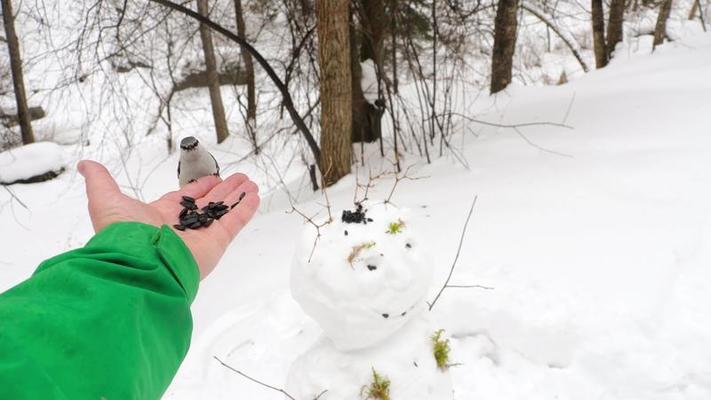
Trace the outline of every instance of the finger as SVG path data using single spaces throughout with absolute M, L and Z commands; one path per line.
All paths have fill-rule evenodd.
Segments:
M 244 226 L 249 222 L 256 212 L 260 203 L 260 198 L 256 191 L 245 192 L 238 190 L 228 196 L 230 202 L 231 201 L 237 202 L 242 193 L 246 193 L 240 202 L 218 221 L 228 230 L 228 231 L 234 238 Z
M 198 200 L 198 206 L 202 207 L 210 202 L 224 201 L 229 194 L 241 186 L 243 183 L 248 181 L 248 177 L 246 175 L 239 173 L 235 173 L 211 189 L 202 199 Z
M 222 182 L 222 178 L 213 175 L 209 175 L 200 178 L 196 181 L 190 183 L 178 190 L 169 193 L 161 198 L 176 201 L 180 201 L 182 196 L 188 196 L 196 199 L 204 196 L 211 190 Z
M 80 174 L 84 177 L 87 195 L 90 201 L 95 200 L 107 199 L 121 193 L 119 188 L 115 181 L 107 169 L 99 163 L 94 161 L 84 160 L 79 162 L 77 167 Z

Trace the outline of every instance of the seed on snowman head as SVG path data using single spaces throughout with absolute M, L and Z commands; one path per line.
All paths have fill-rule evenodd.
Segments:
M 363 210 L 363 205 L 357 202 L 355 211 L 347 210 L 343 210 L 341 218 L 342 222 L 347 223 L 366 223 L 365 212 L 368 210 Z
M 407 313 L 407 311 L 405 311 L 401 313 L 401 317 L 402 315 L 404 317 Z
M 387 319 L 388 317 L 389 319 L 389 315 L 388 313 L 384 313 L 383 312 L 382 317 Z
M 344 230 L 344 235 L 347 236 L 348 236 L 348 231 L 346 230 Z
M 408 248 L 412 248 L 412 245 L 410 243 L 406 243 L 405 247 Z
M 370 265 L 367 265 L 368 270 L 373 271 L 377 269 L 377 266 L 369 264 Z

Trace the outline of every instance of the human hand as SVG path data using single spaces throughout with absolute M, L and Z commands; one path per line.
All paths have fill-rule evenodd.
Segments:
M 179 204 L 183 195 L 193 197 L 200 208 L 211 202 L 224 201 L 225 205 L 236 203 L 241 193 L 246 193 L 239 205 L 208 227 L 197 230 L 175 231 L 183 240 L 192 253 L 200 270 L 201 279 L 206 277 L 215 267 L 228 246 L 240 231 L 251 219 L 259 205 L 258 186 L 245 175 L 237 173 L 223 180 L 215 176 L 207 176 L 187 185 L 179 190 L 167 193 L 154 202 L 145 203 L 123 194 L 106 168 L 97 162 L 84 160 L 78 164 L 78 170 L 85 179 L 89 212 L 95 232 L 99 232 L 105 227 L 115 222 L 141 222 L 159 227 L 165 224 L 171 227 L 178 222 L 178 215 L 183 207 Z

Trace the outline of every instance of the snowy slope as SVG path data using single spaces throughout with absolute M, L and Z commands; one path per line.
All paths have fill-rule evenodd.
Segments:
M 430 178 L 400 183 L 393 201 L 419 211 L 430 223 L 425 243 L 437 257 L 436 274 L 443 281 L 451 263 L 466 212 L 474 193 L 480 197 L 453 280 L 453 284 L 484 284 L 495 289 L 448 289 L 431 315 L 452 339 L 452 360 L 462 364 L 451 369 L 457 399 L 707 399 L 711 397 L 711 284 L 710 151 L 711 35 L 700 35 L 660 47 L 652 56 L 644 42 L 608 67 L 561 87 L 513 88 L 493 99 L 481 99 L 476 109 L 489 110 L 479 118 L 504 123 L 565 120 L 574 130 L 547 125 L 520 129 L 531 141 L 564 157 L 532 147 L 513 130 L 472 125 L 479 137 L 465 137 L 464 153 L 472 169 L 466 170 L 455 161 L 440 160 L 431 165 L 418 165 L 416 175 Z M 174 399 L 209 398 L 279 399 L 283 396 L 243 378 L 211 359 L 214 355 L 241 371 L 276 386 L 283 386 L 290 363 L 316 341 L 321 330 L 302 313 L 289 294 L 288 279 L 292 253 L 301 227 L 300 218 L 277 208 L 256 219 L 234 245 L 218 270 L 204 282 L 195 304 L 195 332 L 192 350 L 165 398 Z M 351 205 L 354 179 L 348 178 L 329 192 L 330 202 L 338 211 Z M 370 199 L 386 198 L 393 181 L 381 180 Z M 313 202 L 298 207 L 319 209 Z

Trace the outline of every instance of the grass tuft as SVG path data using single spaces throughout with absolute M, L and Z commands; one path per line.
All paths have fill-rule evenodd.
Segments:
M 448 339 L 443 339 L 442 335 L 445 330 L 441 329 L 434 333 L 431 337 L 432 342 L 433 346 L 433 352 L 437 365 L 441 370 L 446 370 L 449 366 L 449 357 L 450 347 Z
M 364 386 L 360 394 L 366 394 L 365 400 L 390 400 L 390 380 L 384 377 L 379 374 L 373 369 L 372 371 L 373 375 L 373 380 L 369 386 Z
M 404 228 L 405 224 L 401 219 L 397 219 L 399 220 L 395 222 L 391 222 L 388 226 L 388 231 L 387 229 L 386 233 L 391 234 L 396 234 L 401 233 L 403 228 Z

